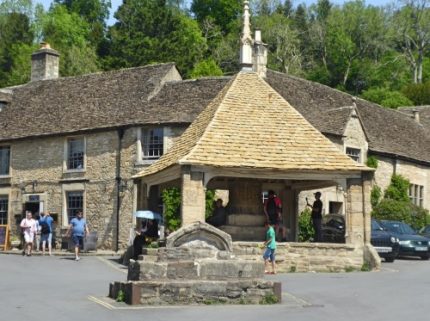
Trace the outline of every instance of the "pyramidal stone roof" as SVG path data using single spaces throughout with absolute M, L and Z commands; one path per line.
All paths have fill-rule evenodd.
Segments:
M 357 163 L 344 154 L 332 143 L 316 129 L 280 95 L 255 73 L 247 72 L 241 72 L 235 76 L 209 104 L 175 143 L 173 147 L 156 162 L 134 177 L 141 177 L 153 174 L 174 165 L 189 165 L 232 168 L 247 168 L 266 169 L 286 171 L 342 171 L 340 172 L 371 170 L 365 166 Z

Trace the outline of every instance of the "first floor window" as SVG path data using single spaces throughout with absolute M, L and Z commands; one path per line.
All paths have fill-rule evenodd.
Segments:
M 69 138 L 67 142 L 67 169 L 71 170 L 78 169 L 83 169 L 84 167 L 84 152 L 85 154 L 84 147 L 84 138 Z
M 7 225 L 8 223 L 8 197 L 6 196 L 0 196 L 0 225 Z
M 164 146 L 163 142 L 164 138 L 163 132 L 163 128 L 143 128 L 142 131 L 142 136 L 141 143 L 142 145 L 143 159 L 157 159 L 163 155 Z
M 424 197 L 424 186 L 414 184 L 410 184 L 409 189 L 409 195 L 410 201 L 414 204 L 418 206 L 423 207 Z
M 347 147 L 346 150 L 346 154 L 355 161 L 358 162 L 360 162 L 361 158 L 361 150 L 359 149 Z
M 66 193 L 67 211 L 68 220 L 69 222 L 76 216 L 79 211 L 83 212 L 83 191 L 71 191 Z
M 0 146 L 0 175 L 9 175 L 10 159 L 10 147 L 8 146 Z

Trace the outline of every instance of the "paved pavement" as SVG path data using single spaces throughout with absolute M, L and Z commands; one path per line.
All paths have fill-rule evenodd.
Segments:
M 312 320 L 325 321 L 360 321 L 385 320 L 396 321 L 428 319 L 428 305 L 430 301 L 430 262 L 417 260 L 398 260 L 394 263 L 384 263 L 381 272 L 327 273 L 292 273 L 267 276 L 271 279 L 283 281 L 283 304 L 267 306 L 251 306 L 245 305 L 227 306 L 145 307 L 131 307 L 121 303 L 117 303 L 106 298 L 109 281 L 126 279 L 126 269 L 110 257 L 89 256 L 76 263 L 71 257 L 55 256 L 51 257 L 6 255 L 0 254 L 0 321 L 47 321 L 78 320 L 129 321 L 133 320 L 200 321 L 204 320 L 247 321 L 279 320 L 298 321 Z

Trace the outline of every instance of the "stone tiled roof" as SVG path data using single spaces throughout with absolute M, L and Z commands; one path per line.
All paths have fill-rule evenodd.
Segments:
M 370 151 L 399 156 L 414 160 L 430 163 L 430 136 L 424 128 L 409 117 L 395 110 L 387 109 L 376 104 L 360 99 L 356 99 L 356 109 L 368 138 Z M 353 96 L 320 84 L 269 70 L 267 76 L 268 83 L 278 92 L 314 126 L 324 134 L 343 135 L 346 124 L 349 118 L 346 111 L 342 111 L 344 106 L 353 106 Z
M 164 77 L 176 69 L 173 63 L 162 64 L 80 76 L 31 82 L 22 86 L 12 87 L 7 90 L 13 91 L 13 100 L 1 114 L 0 121 L 0 141 L 29 137 L 71 133 L 81 131 L 144 124 L 177 123 L 184 122 L 188 124 L 200 113 L 202 106 L 206 106 L 218 93 L 228 80 L 222 77 L 188 81 L 173 82 L 163 85 Z
M 429 130 L 430 130 L 430 105 L 425 105 L 421 106 L 414 106 L 402 107 L 397 110 L 408 115 L 412 118 L 413 118 L 413 111 L 415 110 L 419 112 L 420 123 Z
M 143 176 L 150 175 L 174 165 L 195 165 L 232 168 L 248 168 L 271 169 L 283 171 L 354 171 L 367 170 L 367 167 L 357 163 L 341 152 L 323 135 L 306 121 L 294 108 L 255 73 L 239 73 L 230 82 L 196 119 L 178 140 L 172 148 L 156 162 L 136 176 Z
M 174 66 L 173 64 L 164 64 L 137 68 L 92 74 L 76 77 L 60 78 L 56 79 L 31 82 L 25 85 L 13 88 L 13 97 L 12 101 L 1 117 L 0 124 L 0 139 L 3 140 L 30 136 L 49 135 L 105 127 L 116 126 L 124 123 L 129 108 L 143 108 L 152 92 L 159 86 L 162 79 Z

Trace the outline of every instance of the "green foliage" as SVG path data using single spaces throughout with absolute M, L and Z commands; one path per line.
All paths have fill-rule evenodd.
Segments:
M 387 188 L 384 195 L 384 198 L 386 198 L 403 202 L 409 203 L 409 185 L 410 185 L 409 181 L 402 176 L 400 175 L 393 174 L 391 178 L 391 180 L 390 184 Z
M 181 223 L 180 212 L 181 196 L 179 188 L 169 188 L 162 191 L 162 198 L 164 206 L 164 213 L 166 228 L 171 232 L 176 230 L 180 227 Z
M 180 72 L 188 76 L 194 66 L 195 62 L 202 60 L 207 48 L 206 40 L 202 35 L 197 22 L 176 8 L 168 5 L 165 0 L 129 0 L 121 5 L 115 15 L 118 22 L 108 30 L 109 42 L 107 46 L 108 55 L 104 58 L 110 68 L 116 68 L 140 66 L 154 63 L 175 62 Z
M 388 108 L 396 108 L 402 106 L 409 106 L 413 104 L 413 102 L 403 94 L 398 91 L 392 91 L 386 88 L 372 88 L 363 92 L 362 97 L 367 100 L 374 102 Z
M 205 218 L 207 218 L 212 215 L 214 207 L 215 199 L 215 191 L 213 190 L 208 190 L 206 191 L 205 200 Z
M 212 58 L 211 58 L 204 60 L 197 63 L 194 67 L 190 73 L 190 77 L 195 79 L 208 76 L 222 76 L 223 74 L 222 70 Z
M 306 242 L 310 241 L 313 237 L 314 235 L 314 231 L 311 219 L 311 211 L 308 207 L 302 212 L 300 213 L 298 225 L 299 225 L 299 241 L 302 242 Z
M 346 266 L 345 268 L 345 272 L 349 273 L 352 272 L 356 271 L 356 269 L 354 267 L 350 266 Z
M 178 229 L 181 225 L 180 209 L 181 201 L 181 192 L 179 188 L 169 188 L 162 191 L 162 198 L 164 206 L 164 211 L 165 223 L 168 230 L 172 232 Z M 205 218 L 209 217 L 212 213 L 214 208 L 215 194 L 215 190 L 207 190 L 205 197 Z
M 420 229 L 425 226 L 429 224 L 430 224 L 430 215 L 429 210 L 425 209 L 414 204 L 410 204 L 411 221 L 410 222 L 411 226 L 416 229 Z
M 375 208 L 378 204 L 382 196 L 382 191 L 380 187 L 376 185 L 374 185 L 371 191 L 371 202 L 372 208 Z
M 371 168 L 375 168 L 375 170 L 378 166 L 378 159 L 374 156 L 368 156 L 366 163 L 366 167 L 367 166 Z
M 242 5 L 241 1 L 235 0 L 193 0 L 191 6 L 190 10 L 195 16 L 198 22 L 202 24 L 208 19 L 213 21 L 216 25 L 220 27 L 224 35 L 225 34 L 229 33 L 236 28 L 234 28 L 235 21 L 239 17 L 242 10 Z
M 125 300 L 125 292 L 123 290 L 119 290 L 117 296 L 116 301 L 119 302 L 124 302 Z
M 371 268 L 369 262 L 365 262 L 362 264 L 361 271 L 363 272 L 367 272 L 371 271 Z
M 404 95 L 410 99 L 413 103 L 415 105 L 426 105 L 430 104 L 430 81 L 427 82 L 422 84 L 411 84 L 407 86 L 404 87 L 402 91 Z
M 277 296 L 272 293 L 273 294 L 267 294 L 261 299 L 260 304 L 266 305 L 271 304 L 275 304 L 279 302 Z
M 289 271 L 291 273 L 295 273 L 297 271 L 297 267 L 293 265 L 291 265 Z

